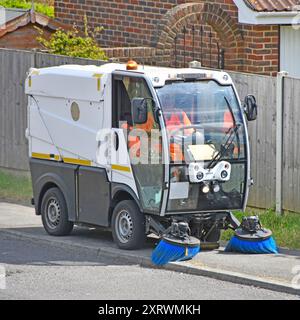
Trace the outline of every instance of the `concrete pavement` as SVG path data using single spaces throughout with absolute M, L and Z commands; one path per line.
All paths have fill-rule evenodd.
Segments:
M 300 265 L 300 253 L 294 252 L 292 256 L 286 253 L 277 255 L 243 255 L 239 254 L 225 253 L 223 248 L 212 252 L 202 252 L 193 260 L 189 262 L 179 263 L 172 263 L 164 267 L 165 270 L 169 270 L 213 278 L 241 284 L 254 286 L 277 291 L 300 295 L 300 291 L 292 286 L 292 281 L 295 277 L 293 270 Z M 151 253 L 156 241 L 155 239 L 149 239 L 145 249 L 138 251 L 132 251 L 130 252 L 119 250 L 112 241 L 112 237 L 110 233 L 99 229 L 75 228 L 71 236 L 60 238 L 49 237 L 42 228 L 40 217 L 36 217 L 32 208 L 9 204 L 4 203 L 0 203 L 0 230 L 1 234 L 13 235 L 15 237 L 42 244 L 48 244 L 60 248 L 81 248 L 98 255 L 102 255 L 113 258 L 118 257 L 121 261 L 135 263 L 142 266 L 153 267 L 150 259 Z

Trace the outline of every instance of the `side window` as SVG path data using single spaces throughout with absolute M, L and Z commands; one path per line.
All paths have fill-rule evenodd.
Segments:
M 149 90 L 147 84 L 144 79 L 131 77 L 124 77 L 123 80 L 123 82 L 127 90 L 129 96 L 131 100 L 135 98 L 151 98 L 151 95 Z
M 154 129 L 158 129 L 158 124 L 154 122 L 153 111 L 153 104 L 151 99 L 152 97 L 151 93 L 145 80 L 141 78 L 124 76 L 119 80 L 115 80 L 114 86 L 115 103 L 116 104 L 115 109 L 117 113 L 115 121 L 118 128 L 121 123 L 127 123 L 130 128 L 135 129 L 135 128 L 149 130 Z M 150 99 L 147 101 L 148 109 L 148 121 L 147 125 L 141 127 L 133 123 L 132 116 L 131 103 L 134 98 L 143 98 Z
M 129 124 L 127 125 L 132 125 L 131 104 L 131 100 L 126 87 L 122 79 L 114 79 L 113 84 L 113 95 L 112 99 L 113 101 L 113 127 L 119 127 L 120 122 L 125 122 Z

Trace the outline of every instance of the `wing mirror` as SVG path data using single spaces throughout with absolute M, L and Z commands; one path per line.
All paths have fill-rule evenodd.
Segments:
M 253 95 L 247 95 L 244 101 L 244 111 L 246 115 L 248 121 L 253 121 L 257 120 L 258 112 L 258 108 L 257 104 L 256 99 Z
M 132 101 L 132 112 L 133 120 L 134 124 L 138 124 L 139 125 L 144 124 L 147 122 L 148 118 L 148 111 L 147 100 L 149 99 L 141 98 L 134 98 Z

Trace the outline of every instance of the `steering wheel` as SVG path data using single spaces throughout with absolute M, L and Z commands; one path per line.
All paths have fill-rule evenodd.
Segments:
M 191 126 L 184 125 L 186 126 L 181 126 L 175 129 L 169 131 L 169 135 L 171 136 L 175 143 L 181 144 L 184 139 L 184 141 L 185 144 L 193 144 L 195 133 L 199 138 L 200 132 L 195 131 L 193 134 L 189 135 L 184 135 L 185 130 L 196 129 L 204 129 L 204 126 L 202 125 L 189 125 Z M 184 134 L 179 134 L 177 133 L 181 132 Z
M 209 127 L 212 125 L 208 124 L 206 125 L 202 124 L 201 125 L 181 126 L 180 127 L 170 131 L 169 134 L 172 138 L 173 137 L 175 143 L 182 144 L 183 139 L 184 141 L 184 143 L 187 144 L 193 144 L 193 138 L 194 134 L 190 135 L 191 136 L 180 135 L 176 135 L 178 132 L 187 130 L 192 129 L 204 129 L 205 127 Z M 238 159 L 239 159 L 241 155 L 241 151 L 240 140 L 238 132 L 235 132 L 237 138 L 238 150 Z M 230 135 L 234 129 L 235 128 L 231 128 L 227 133 L 225 137 L 229 137 L 227 136 Z M 223 127 L 219 129 L 223 131 Z M 198 134 L 200 134 L 199 131 Z

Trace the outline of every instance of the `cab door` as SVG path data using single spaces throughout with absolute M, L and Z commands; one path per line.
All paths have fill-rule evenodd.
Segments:
M 146 213 L 160 214 L 162 204 L 164 180 L 164 167 L 162 161 L 162 148 L 161 129 L 159 124 L 155 119 L 155 105 L 153 96 L 147 82 L 143 76 L 133 74 L 124 72 L 116 72 L 113 76 L 113 127 L 117 135 L 117 142 L 115 147 L 121 149 L 125 147 L 120 145 L 126 142 L 126 149 L 130 163 L 130 169 L 126 168 L 127 172 L 121 172 L 124 168 L 116 166 L 112 168 L 112 181 L 121 183 L 121 180 L 128 185 L 130 180 L 130 174 L 134 181 L 135 185 L 142 209 Z M 148 114 L 146 123 L 142 124 L 135 124 L 133 116 L 134 99 L 143 99 L 147 105 Z

